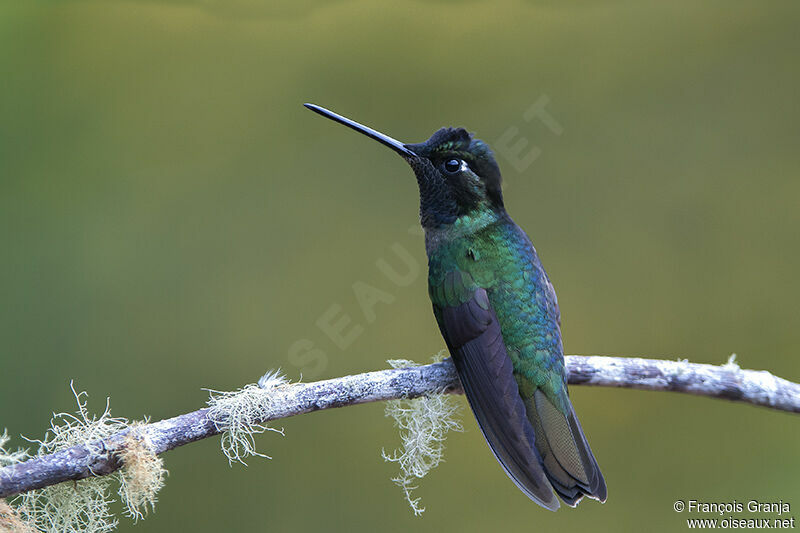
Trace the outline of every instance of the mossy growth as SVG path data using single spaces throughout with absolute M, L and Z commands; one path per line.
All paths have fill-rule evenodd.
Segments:
M 108 399 L 104 412 L 98 416 L 90 414 L 86 405 L 85 392 L 78 393 L 72 388 L 77 404 L 77 413 L 54 413 L 44 440 L 28 440 L 39 447 L 34 455 L 20 449 L 13 452 L 5 449 L 9 439 L 6 433 L 0 436 L 0 465 L 5 466 L 50 454 L 78 445 L 94 447 L 97 454 L 109 453 L 98 446 L 97 442 L 121 431 L 128 430 L 124 445 L 118 453 L 123 464 L 122 468 L 110 476 L 101 476 L 63 483 L 27 492 L 15 498 L 10 504 L 0 500 L 0 530 L 27 532 L 98 533 L 113 531 L 119 522 L 109 507 L 115 501 L 111 491 L 114 482 L 120 483 L 118 493 L 128 515 L 134 519 L 141 518 L 147 510 L 154 507 L 158 490 L 163 486 L 163 478 L 166 472 L 160 459 L 151 450 L 146 438 L 137 431 L 138 422 L 131 424 L 126 418 L 112 417 Z
M 222 432 L 221 447 L 230 464 L 236 462 L 246 465 L 245 458 L 254 456 L 272 459 L 268 456 L 260 453 L 256 449 L 254 435 L 270 431 L 284 435 L 283 429 L 274 428 L 259 422 L 269 417 L 272 407 L 274 388 L 289 384 L 288 380 L 277 370 L 271 370 L 259 379 L 258 384 L 249 384 L 235 391 L 226 392 L 208 389 L 210 397 L 207 403 L 209 407 L 208 416 Z
M 394 419 L 395 425 L 399 430 L 402 446 L 389 454 L 382 450 L 382 455 L 385 461 L 399 463 L 400 473 L 391 480 L 400 487 L 407 502 L 416 516 L 420 516 L 425 510 L 421 505 L 421 498 L 414 498 L 412 493 L 417 487 L 416 483 L 442 462 L 446 436 L 449 431 L 462 431 L 462 427 L 457 417 L 460 406 L 452 396 L 442 393 L 438 393 L 414 399 L 401 399 L 387 401 L 385 415 Z M 388 360 L 392 368 L 402 368 L 419 365 L 411 360 Z M 440 354 L 433 359 L 438 362 L 442 358 Z

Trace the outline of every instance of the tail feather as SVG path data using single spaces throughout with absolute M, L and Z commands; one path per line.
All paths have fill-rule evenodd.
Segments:
M 534 428 L 536 446 L 542 459 L 546 475 L 560 497 L 570 506 L 575 506 L 585 495 L 603 502 L 606 500 L 607 492 L 604 479 L 572 407 L 567 401 L 569 410 L 565 416 L 547 397 L 543 391 L 537 390 L 528 403 L 527 414 Z

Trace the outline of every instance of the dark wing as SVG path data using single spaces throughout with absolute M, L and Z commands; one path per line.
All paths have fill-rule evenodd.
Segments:
M 541 459 L 536 449 L 534 429 L 528 419 L 525 406 L 519 392 L 511 361 L 507 353 L 497 316 L 491 307 L 486 291 L 480 288 L 472 292 L 472 297 L 460 305 L 450 306 L 433 306 L 441 330 L 452 356 L 470 405 L 485 438 L 495 456 L 508 475 L 525 494 L 541 506 L 554 511 L 560 506 L 543 468 Z
M 575 506 L 586 495 L 602 502 L 606 500 L 607 491 L 604 479 L 568 398 L 566 415 L 554 405 L 541 389 L 537 389 L 527 402 L 529 419 L 533 425 L 537 440 L 536 444 L 549 480 L 560 497 L 570 506 Z
M 576 506 L 585 495 L 604 503 L 607 496 L 607 488 L 602 474 L 564 388 L 564 396 L 560 399 L 561 409 L 556 405 L 540 387 L 529 397 L 524 398 L 528 417 L 534 428 L 536 443 L 547 476 L 558 495 L 570 506 Z M 544 277 L 547 302 L 559 326 L 561 322 L 556 294 L 548 277 L 542 268 L 541 273 Z

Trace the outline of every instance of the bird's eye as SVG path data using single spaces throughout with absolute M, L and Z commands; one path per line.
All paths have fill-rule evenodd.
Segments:
M 445 170 L 449 173 L 454 173 L 458 172 L 461 168 L 462 162 L 458 159 L 451 159 L 446 161 L 444 165 Z

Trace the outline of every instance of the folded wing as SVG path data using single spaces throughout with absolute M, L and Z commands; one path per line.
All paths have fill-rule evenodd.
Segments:
M 556 510 L 559 506 L 535 445 L 535 431 L 528 418 L 525 405 L 520 395 L 510 359 L 507 353 L 497 316 L 492 309 L 485 290 L 478 288 L 468 301 L 455 306 L 434 307 L 441 330 L 450 350 L 470 405 L 485 438 L 495 456 L 509 476 L 526 495 L 540 505 L 551 510 Z

